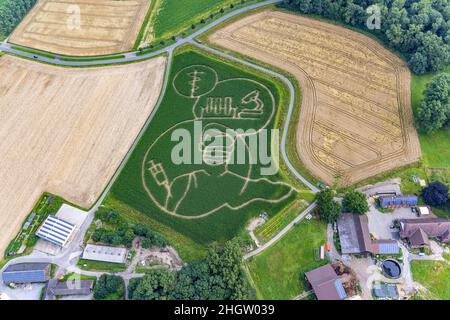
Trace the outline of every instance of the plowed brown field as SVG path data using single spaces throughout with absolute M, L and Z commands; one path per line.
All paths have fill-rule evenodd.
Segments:
M 10 42 L 59 54 L 74 55 L 104 55 L 128 50 L 132 48 L 150 5 L 151 0 L 123 0 L 119 1 L 109 0 L 40 0 L 13 33 L 9 40 Z
M 421 154 L 417 134 L 413 124 L 410 97 L 410 72 L 404 62 L 375 41 L 359 33 L 334 25 L 312 19 L 275 11 L 264 11 L 241 19 L 213 33 L 209 38 L 211 42 L 222 47 L 238 52 L 288 71 L 298 79 L 302 92 L 302 100 L 297 137 L 297 147 L 300 158 L 314 175 L 330 184 L 348 185 L 390 169 L 418 161 Z
M 17 232 L 23 221 L 44 191 L 62 196 L 69 201 L 86 208 L 92 206 L 100 195 L 131 146 L 152 110 L 159 96 L 162 85 L 166 59 L 162 57 L 136 64 L 102 68 L 80 69 L 69 69 L 45 65 L 9 56 L 2 56 L 0 60 L 0 115 L 1 122 L 0 133 L 0 252 L 3 253 L 8 243 Z

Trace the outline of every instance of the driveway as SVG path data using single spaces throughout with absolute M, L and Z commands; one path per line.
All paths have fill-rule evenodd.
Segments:
M 395 211 L 391 213 L 382 213 L 376 209 L 373 203 L 370 203 L 370 208 L 367 214 L 369 223 L 369 227 L 370 233 L 374 235 L 378 239 L 392 239 L 396 240 L 395 234 L 392 234 L 396 231 L 389 228 L 393 225 L 394 220 L 403 219 L 412 219 L 417 218 L 410 208 L 401 208 L 395 209 Z

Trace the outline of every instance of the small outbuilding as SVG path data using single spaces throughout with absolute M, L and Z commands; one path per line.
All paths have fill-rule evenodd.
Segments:
M 125 263 L 127 256 L 127 248 L 116 247 L 104 246 L 88 244 L 84 250 L 82 257 L 83 259 L 90 260 L 106 262 L 117 263 Z
M 381 208 L 391 208 L 406 207 L 410 207 L 417 206 L 418 204 L 418 197 L 415 195 L 404 195 L 400 196 L 384 196 L 379 198 Z
M 54 286 L 47 288 L 47 294 L 55 297 L 60 296 L 84 296 L 89 295 L 93 292 L 94 280 L 80 280 L 78 281 L 61 281 L 57 282 Z
M 344 300 L 347 296 L 346 292 L 340 279 L 331 265 L 329 264 L 318 268 L 308 272 L 305 275 L 307 280 L 310 284 L 318 300 Z

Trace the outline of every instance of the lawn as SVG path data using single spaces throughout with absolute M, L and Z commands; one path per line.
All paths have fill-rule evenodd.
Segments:
M 260 254 L 250 259 L 246 262 L 246 266 L 249 272 L 249 277 L 255 288 L 259 299 L 292 299 L 301 293 L 306 290 L 304 279 L 304 273 L 327 263 L 325 260 L 321 261 L 316 260 L 315 250 L 318 250 L 326 242 L 326 225 L 316 220 L 307 221 L 305 220 L 298 224 L 283 237 L 283 238 Z
M 98 261 L 87 260 L 83 259 L 79 259 L 77 265 L 80 269 L 88 271 L 98 271 L 117 272 L 121 272 L 126 270 L 126 265 L 124 264 L 118 263 L 114 263 Z
M 427 167 L 436 168 L 450 168 L 450 128 L 442 129 L 434 133 L 430 134 L 419 133 L 419 137 L 423 156 L 423 165 Z M 435 74 L 421 75 L 423 76 L 413 75 L 412 80 L 412 103 L 414 114 L 417 114 L 417 111 L 423 98 L 423 94 L 427 84 L 429 83 Z M 450 75 L 450 68 L 445 71 Z
M 421 284 L 428 289 L 430 294 L 433 299 L 446 300 L 450 300 L 450 267 L 447 263 L 439 261 L 412 261 L 411 266 L 413 275 L 413 279 Z
M 223 133 L 225 128 L 248 130 L 252 129 L 273 128 L 280 110 L 277 106 L 281 103 L 280 86 L 268 77 L 242 66 L 236 66 L 191 47 L 185 47 L 176 52 L 173 62 L 168 91 L 150 126 L 143 136 L 105 201 L 105 205 L 125 214 L 132 220 L 141 220 L 168 238 L 179 251 L 182 258 L 189 261 L 199 257 L 207 245 L 214 241 L 223 242 L 239 234 L 249 219 L 265 210 L 271 217 L 296 198 L 296 194 L 280 173 L 268 176 L 261 176 L 261 163 L 252 164 L 209 165 L 204 162 L 179 165 L 173 161 L 173 148 L 179 140 L 177 134 L 187 134 L 194 137 L 188 144 L 194 147 L 194 151 L 175 153 L 185 159 L 193 160 L 196 147 L 200 147 L 200 158 L 208 158 L 208 146 L 195 142 L 195 120 L 200 120 L 203 130 L 212 129 Z M 252 136 L 234 140 L 236 150 L 241 142 L 249 144 Z M 249 155 L 245 150 L 244 154 L 247 160 Z

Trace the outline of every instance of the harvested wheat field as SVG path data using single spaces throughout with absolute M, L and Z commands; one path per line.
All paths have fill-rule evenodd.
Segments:
M 405 63 L 375 41 L 363 35 L 341 27 L 312 19 L 275 11 L 264 11 L 237 21 L 213 33 L 209 38 L 212 43 L 241 53 L 288 71 L 298 79 L 302 92 L 302 100 L 296 144 L 300 158 L 314 175 L 330 184 L 348 185 L 390 169 L 418 161 L 421 155 L 417 134 L 413 126 L 413 122 L 410 98 L 410 73 Z
M 44 192 L 48 192 L 59 195 L 69 201 L 86 208 L 93 205 L 104 189 L 130 148 L 151 112 L 159 96 L 163 81 L 166 59 L 162 57 L 136 64 L 102 68 L 80 69 L 69 69 L 40 64 L 9 56 L 2 56 L 0 60 L 0 116 L 2 123 L 0 130 L 0 182 L 0 252 L 4 251 L 8 243 L 15 235 L 24 219 Z
M 103 55 L 130 50 L 133 46 L 150 5 L 151 0 L 123 0 L 119 1 L 111 0 L 40 0 L 13 33 L 9 40 L 12 43 L 18 44 L 59 54 L 74 55 Z

